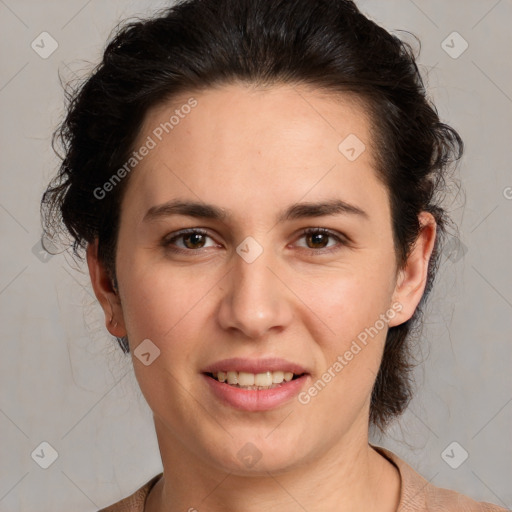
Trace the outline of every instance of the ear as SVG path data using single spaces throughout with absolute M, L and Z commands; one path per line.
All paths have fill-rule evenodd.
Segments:
M 429 212 L 421 212 L 418 218 L 421 226 L 419 235 L 408 257 L 405 267 L 399 271 L 393 296 L 393 304 L 399 303 L 402 308 L 389 323 L 390 327 L 402 324 L 412 317 L 423 295 L 427 280 L 428 266 L 435 242 L 437 226 L 434 217 Z
M 118 293 L 114 288 L 113 283 L 103 263 L 98 260 L 98 240 L 96 239 L 93 243 L 89 244 L 86 251 L 87 261 L 92 286 L 95 294 L 105 314 L 105 321 L 107 330 L 115 337 L 122 337 L 127 335 L 124 321 L 121 303 Z

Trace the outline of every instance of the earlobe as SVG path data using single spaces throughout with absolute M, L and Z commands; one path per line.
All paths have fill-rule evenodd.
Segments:
M 388 323 L 390 327 L 404 323 L 412 317 L 423 295 L 426 286 L 428 274 L 428 268 L 434 247 L 436 238 L 436 222 L 432 214 L 425 212 L 421 212 L 418 218 L 421 226 L 419 235 L 409 254 L 405 267 L 400 270 L 398 274 L 392 301 L 402 304 L 402 309 L 392 322 Z
M 121 337 L 126 336 L 126 332 L 120 299 L 118 294 L 114 287 L 110 276 L 103 263 L 98 260 L 97 252 L 98 252 L 98 239 L 88 245 L 86 253 L 87 261 L 91 282 L 95 295 L 99 302 L 105 314 L 105 321 L 107 330 L 115 337 Z

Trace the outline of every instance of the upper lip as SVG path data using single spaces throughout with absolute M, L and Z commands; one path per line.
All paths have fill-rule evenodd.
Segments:
M 201 371 L 204 373 L 215 373 L 221 371 L 225 372 L 229 371 L 244 372 L 256 374 L 271 371 L 276 371 L 291 372 L 297 375 L 303 374 L 308 372 L 305 368 L 298 364 L 281 358 L 262 358 L 258 359 L 236 358 L 231 358 L 218 361 L 206 367 Z

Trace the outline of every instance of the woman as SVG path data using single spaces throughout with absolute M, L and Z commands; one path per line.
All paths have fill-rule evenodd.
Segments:
M 462 141 L 454 129 L 442 123 L 428 101 L 410 48 L 361 14 L 349 0 L 192 0 L 179 3 L 157 18 L 128 25 L 109 43 L 100 66 L 75 94 L 60 133 L 66 151 L 59 174 L 42 199 L 49 225 L 60 216 L 74 239 L 75 252 L 85 251 L 93 288 L 105 313 L 107 329 L 131 355 L 139 385 L 153 413 L 164 471 L 132 495 L 104 511 L 253 510 L 308 511 L 505 510 L 432 485 L 390 451 L 368 444 L 369 425 L 383 429 L 404 411 L 411 397 L 408 340 L 433 281 L 447 215 L 437 201 L 448 166 L 462 155 Z

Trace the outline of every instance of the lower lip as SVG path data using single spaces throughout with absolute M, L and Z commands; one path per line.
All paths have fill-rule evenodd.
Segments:
M 278 387 L 265 390 L 249 390 L 232 386 L 226 383 L 222 383 L 206 374 L 202 374 L 214 395 L 224 403 L 241 410 L 250 411 L 264 411 L 276 408 L 295 397 L 305 385 L 308 375 L 306 374 L 288 382 L 284 382 Z

